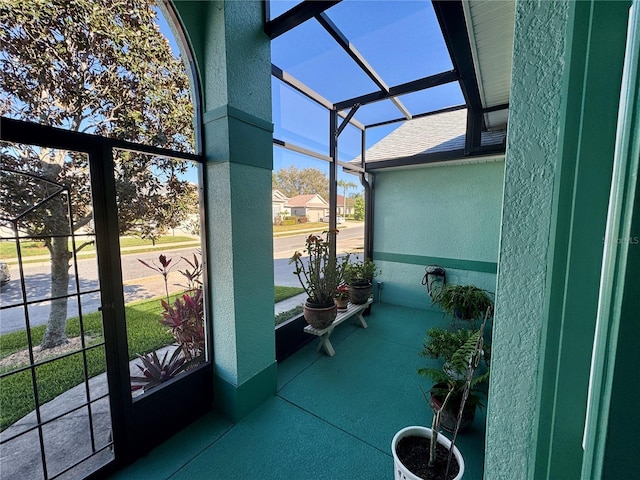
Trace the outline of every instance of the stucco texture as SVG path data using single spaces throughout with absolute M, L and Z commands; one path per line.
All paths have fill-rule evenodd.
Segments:
M 537 381 L 545 303 L 547 268 L 556 164 L 558 157 L 562 99 L 561 90 L 564 73 L 569 3 L 565 1 L 550 2 L 518 2 L 516 6 L 515 35 L 508 138 L 507 143 L 503 213 L 492 352 L 492 367 L 488 411 L 485 479 L 527 479 L 534 466 L 532 457 L 536 416 Z
M 504 161 L 499 160 L 485 163 L 452 165 L 443 165 L 435 167 L 406 169 L 377 173 L 375 179 L 374 258 L 383 271 L 378 280 L 383 281 L 382 302 L 399 305 L 430 309 L 434 308 L 421 282 L 428 264 L 437 263 L 446 267 L 448 283 L 473 284 L 493 292 L 495 288 L 495 265 L 497 261 L 502 197 Z M 494 264 L 493 271 L 482 271 L 478 264 L 486 268 Z
M 205 59 L 205 67 L 201 69 L 205 78 L 204 88 L 205 96 L 205 107 L 207 111 L 227 105 L 264 120 L 271 121 L 271 79 L 270 68 L 264 68 L 264 58 L 270 59 L 270 43 L 267 36 L 263 33 L 262 2 L 256 0 L 211 2 L 205 19 L 206 31 L 204 45 Z M 269 85 L 268 90 L 263 87 Z
M 497 261 L 504 162 L 497 161 L 489 163 L 446 166 L 400 170 L 376 174 L 375 189 L 375 251 L 492 262 Z

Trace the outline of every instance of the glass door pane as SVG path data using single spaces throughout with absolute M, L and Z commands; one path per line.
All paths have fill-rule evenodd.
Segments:
M 188 372 L 206 360 L 206 346 L 199 203 L 200 190 L 197 163 L 115 149 L 114 156 L 123 285 L 132 395 L 135 399 Z
M 110 413 L 102 317 L 98 309 L 101 304 L 100 283 L 97 272 L 92 196 L 90 185 L 88 155 L 78 152 L 0 142 L 0 284 L 0 425 L 0 479 L 31 478 L 80 478 L 113 460 Z

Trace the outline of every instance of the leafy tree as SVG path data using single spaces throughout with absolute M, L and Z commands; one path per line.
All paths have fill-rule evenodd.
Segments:
M 343 209 L 342 211 L 344 216 L 346 217 L 346 204 L 347 192 L 349 189 L 353 189 L 357 188 L 357 185 L 353 182 L 347 182 L 344 180 L 338 180 L 337 185 L 343 189 Z
M 360 194 L 355 196 L 354 205 L 354 218 L 360 221 L 364 220 L 365 214 L 365 204 L 364 197 Z
M 314 194 L 318 194 L 328 201 L 329 197 L 329 182 L 328 178 L 323 172 L 318 169 L 311 167 L 300 169 L 293 165 L 282 168 L 274 174 L 276 184 L 275 187 L 287 196 L 292 197 L 297 195 Z
M 188 79 L 182 62 L 173 56 L 169 43 L 158 28 L 153 2 L 146 0 L 3 0 L 0 4 L 0 115 L 52 126 L 184 151 L 194 151 L 193 108 L 190 100 Z M 51 298 L 66 296 L 69 282 L 69 261 L 72 255 L 68 247 L 70 219 L 73 230 L 90 227 L 92 220 L 87 158 L 80 154 L 19 145 L 2 149 L 3 178 L 0 184 L 0 206 L 4 217 L 15 217 L 40 200 L 57 184 L 69 187 L 69 194 L 57 196 L 22 219 L 20 228 L 30 235 L 43 237 L 51 258 Z M 187 165 L 173 160 L 117 151 L 118 161 L 115 173 L 118 190 L 120 233 L 133 233 L 152 238 L 183 219 L 189 203 L 184 198 L 193 196 L 193 186 L 183 179 Z M 49 348 L 66 342 L 67 299 L 53 300 L 42 347 Z M 38 178 L 13 173 L 9 171 L 34 175 Z

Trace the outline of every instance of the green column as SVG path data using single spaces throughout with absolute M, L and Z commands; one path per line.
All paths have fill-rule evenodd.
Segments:
M 229 1 L 222 2 L 175 2 L 178 10 L 186 13 L 189 19 L 184 23 L 192 34 L 190 40 L 198 58 L 204 102 L 203 127 L 206 162 L 205 176 L 207 201 L 207 245 L 209 262 L 210 314 L 213 321 L 213 358 L 215 365 L 215 392 L 216 406 L 234 420 L 239 419 L 275 392 L 276 382 L 271 199 L 272 143 L 270 56 L 270 41 L 263 31 L 262 3 L 258 1 Z
M 640 441 L 640 417 L 636 412 L 639 392 L 637 366 L 640 361 L 640 303 L 637 296 L 640 291 L 640 186 L 638 182 L 638 173 L 640 158 L 640 11 L 636 10 L 630 26 L 616 147 L 616 154 L 610 200 L 597 329 L 594 349 L 587 426 L 585 437 L 585 458 L 582 474 L 582 479 L 601 478 L 606 479 L 635 478 L 640 468 L 640 458 L 637 454 L 637 446 Z M 635 0 L 636 9 L 640 6 Z
M 583 459 L 582 445 L 591 354 L 596 318 L 604 236 L 610 186 L 627 17 L 628 2 L 517 2 L 515 40 L 503 211 L 487 432 L 486 478 L 501 479 L 579 478 Z

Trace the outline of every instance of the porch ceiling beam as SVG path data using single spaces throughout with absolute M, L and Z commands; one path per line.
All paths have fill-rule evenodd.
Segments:
M 509 107 L 509 103 L 503 103 L 505 104 L 496 105 L 491 107 L 483 108 L 481 113 L 485 114 L 497 111 L 503 110 L 507 110 Z
M 30 129 L 25 129 L 23 121 L 4 117 L 0 117 L 0 139 L 15 143 L 23 143 L 42 147 L 89 152 L 94 151 L 98 148 L 108 148 L 155 155 L 175 159 L 193 160 L 200 163 L 204 157 L 196 154 L 176 151 L 151 145 L 144 145 L 118 139 L 103 137 L 97 135 L 80 132 L 74 132 L 56 127 L 33 123 Z
M 309 149 L 300 146 L 289 142 L 284 141 L 279 139 L 273 138 L 273 144 L 282 148 L 309 156 L 316 159 L 323 160 L 330 163 L 334 161 L 330 156 L 324 155 Z
M 348 113 L 341 124 L 338 126 L 336 134 L 336 139 L 341 134 L 344 129 L 351 120 L 354 115 L 358 109 L 360 105 L 355 105 Z
M 462 92 L 469 110 L 482 109 L 482 104 L 467 30 L 463 8 L 462 1 L 458 0 L 433 0 L 433 5 L 448 51 L 455 70 L 459 75 Z
M 367 94 L 342 101 L 335 104 L 336 109 L 340 111 L 351 107 L 356 104 L 365 105 L 398 96 L 453 82 L 458 80 L 458 75 L 454 70 L 450 70 L 402 84 L 389 88 L 389 92 L 379 91 Z
M 356 63 L 364 72 L 380 89 L 384 93 L 389 94 L 389 87 L 371 65 L 368 63 L 364 57 L 340 30 L 325 13 L 319 13 L 315 18 L 320 24 L 333 38 L 338 44 Z M 392 97 L 392 101 L 407 119 L 411 119 L 411 114 L 401 101 Z
M 271 65 L 272 75 L 310 99 L 314 101 L 328 110 L 332 110 L 334 107 L 333 103 L 328 100 L 321 95 L 310 88 L 305 84 L 273 64 Z M 361 130 L 365 129 L 364 124 L 355 119 L 351 119 L 350 123 Z M 347 115 L 342 112 L 339 112 L 339 116 L 343 118 Z
M 467 108 L 466 105 L 459 105 L 457 106 L 449 107 L 429 112 L 414 115 L 412 119 L 416 119 L 429 116 L 456 111 Z M 370 128 L 382 126 L 405 121 L 407 120 L 404 118 L 398 118 L 389 120 L 366 125 L 365 128 Z
M 338 161 L 338 165 L 343 167 L 345 171 L 347 171 L 357 173 L 362 173 L 365 171 L 363 167 L 359 165 L 356 165 L 350 162 Z
M 272 63 L 271 68 L 272 75 L 312 100 L 329 110 L 333 109 L 333 104 L 331 102 L 299 80 L 281 69 Z
M 340 2 L 342 0 L 331 0 L 327 1 L 321 0 L 306 0 L 295 6 L 273 20 L 269 20 L 269 6 L 270 0 L 264 0 L 265 4 L 265 24 L 264 31 L 272 40 L 294 28 Z

